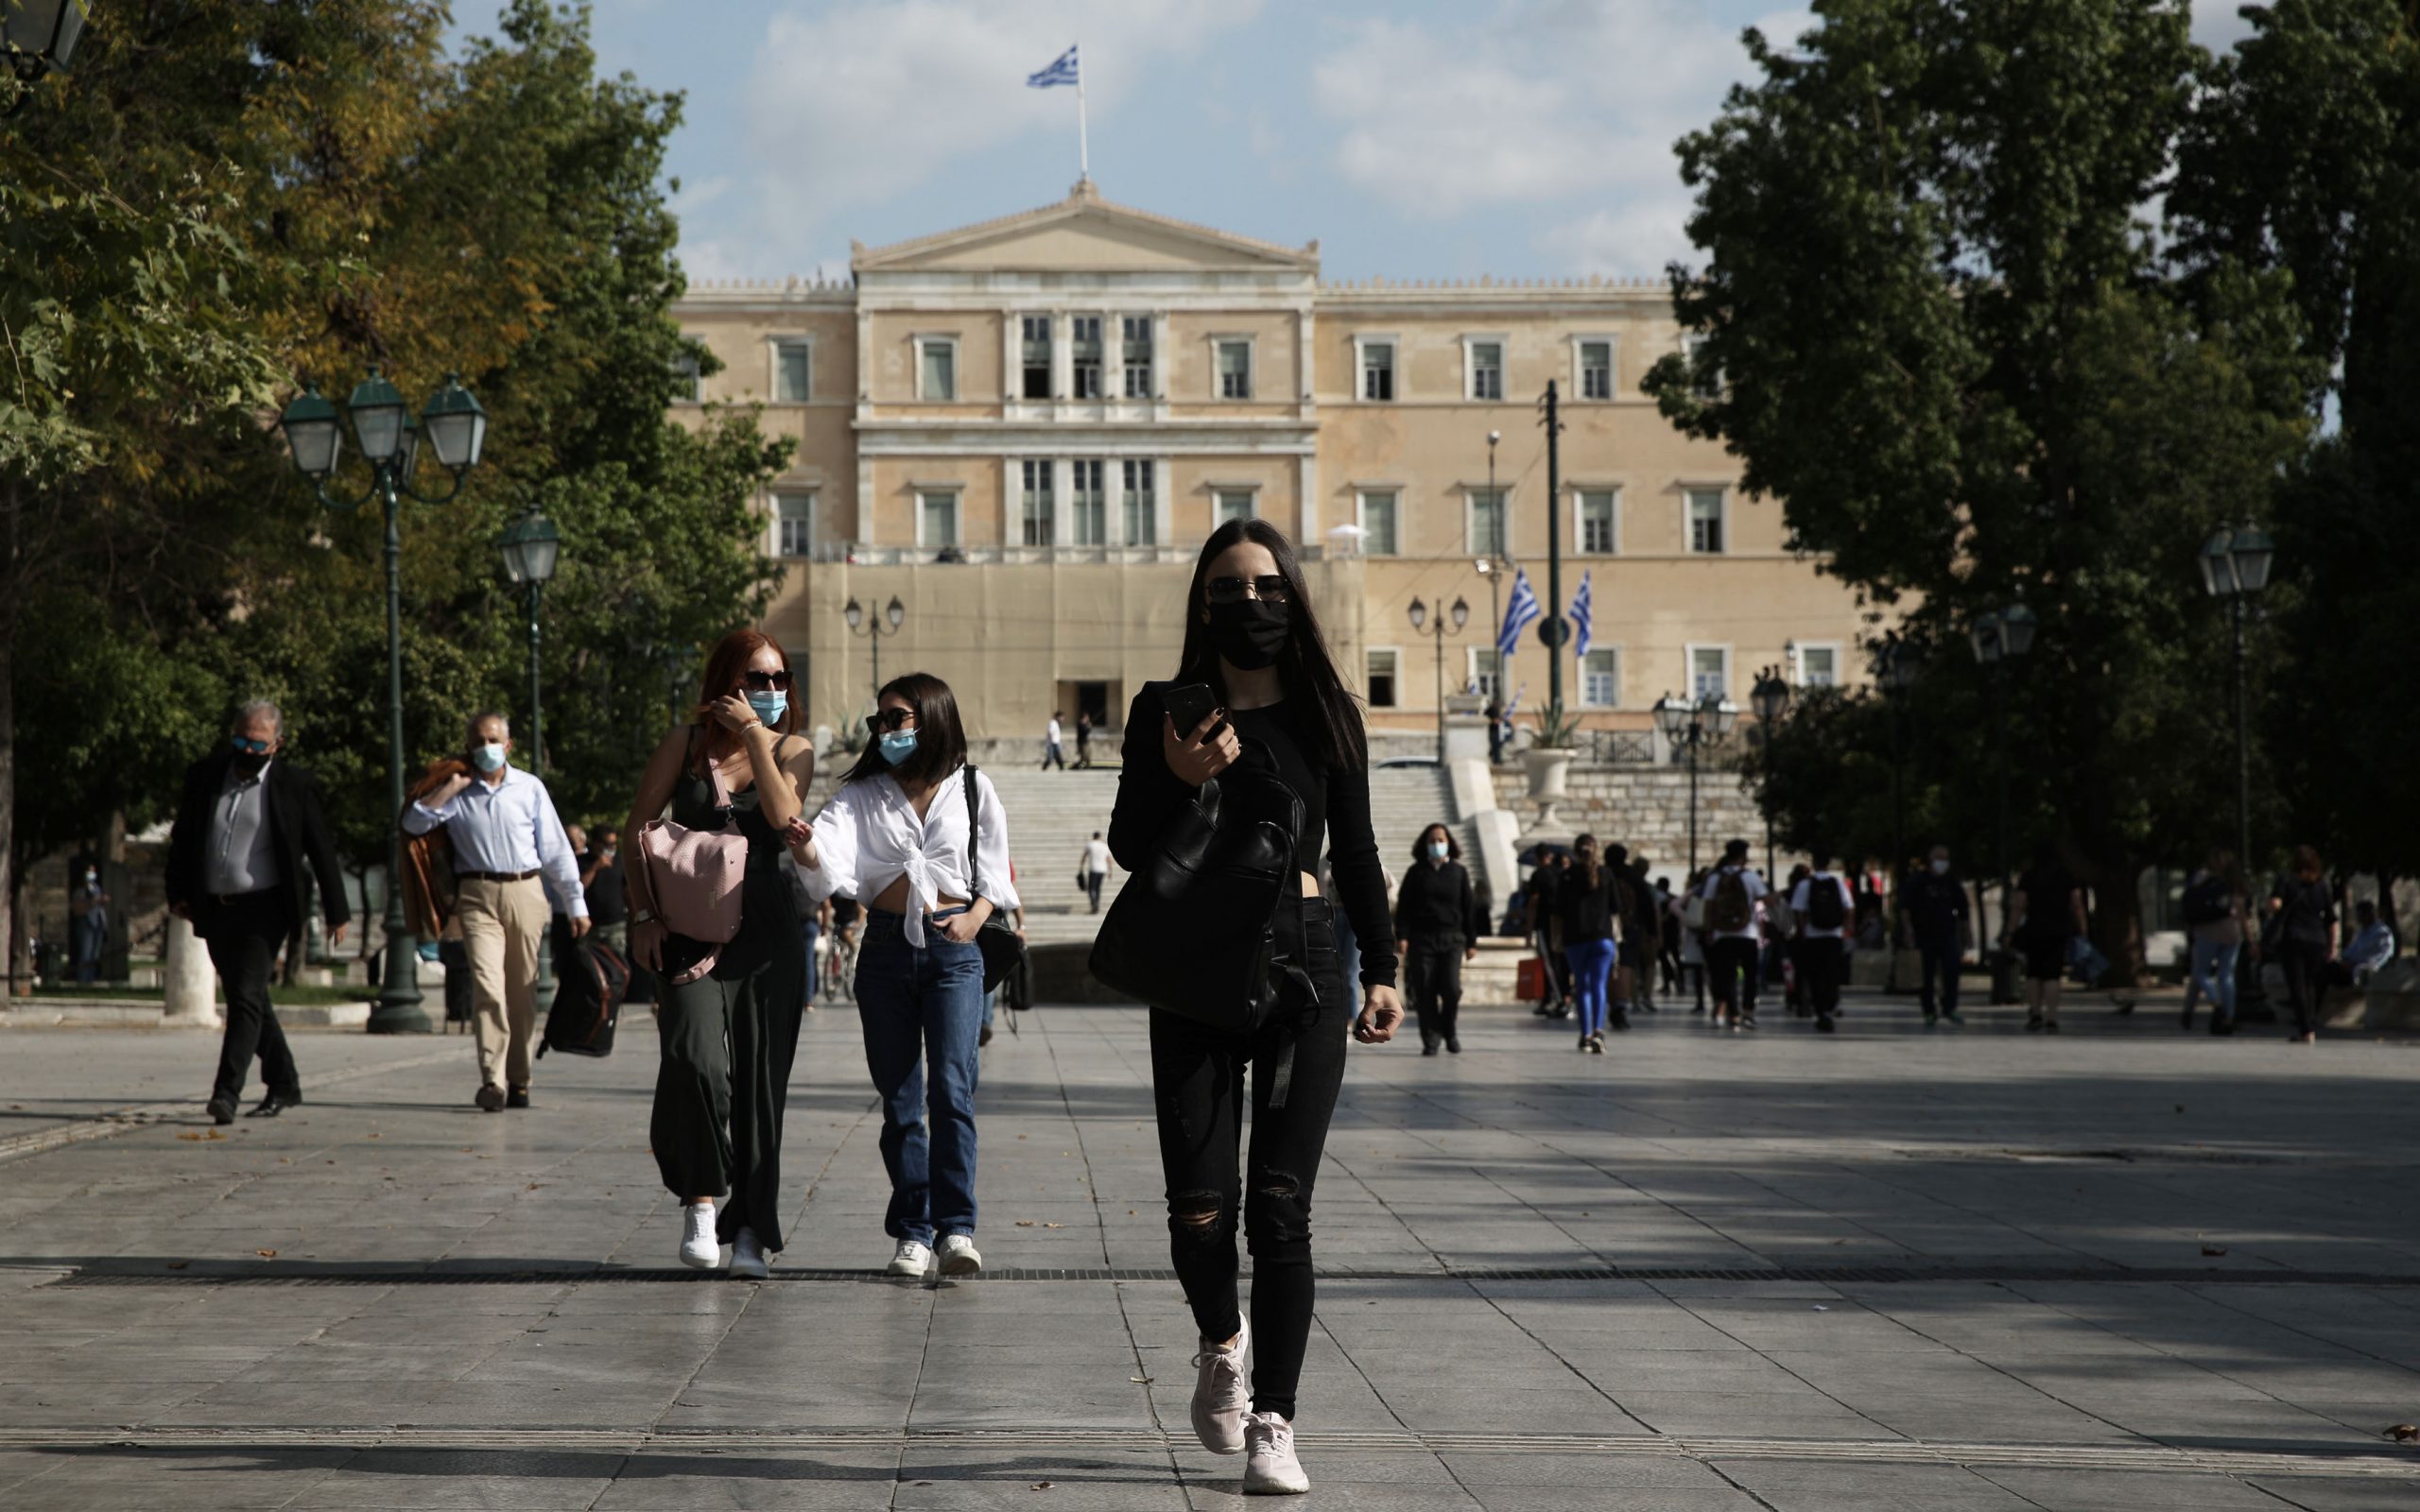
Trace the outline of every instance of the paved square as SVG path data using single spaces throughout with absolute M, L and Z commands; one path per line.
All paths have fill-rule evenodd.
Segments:
M 1594 1058 L 1523 1014 L 1474 1011 L 1460 1057 L 1356 1049 L 1314 1214 L 1323 1279 L 1299 1422 L 1314 1507 L 1865 1509 L 2420 1508 L 2420 1450 L 2382 1436 L 2420 1413 L 2420 1210 L 2412 1201 L 2413 1047 L 2179 1035 L 2166 1015 L 2072 1008 L 2065 1038 L 2026 1038 L 2005 1015 L 1927 1034 L 1903 1005 L 1855 998 L 1844 1034 L 1821 1040 L 1788 1021 L 1736 1038 L 1667 1011 Z M 763 1284 L 671 1269 L 679 1222 L 645 1147 L 655 1049 L 643 1010 L 605 1062 L 547 1057 L 528 1113 L 479 1114 L 467 1040 L 299 1034 L 307 1105 L 216 1131 L 199 1113 L 216 1043 L 205 1035 L 60 1029 L 0 1035 L 0 1508 L 1189 1508 L 1237 1506 L 1238 1463 L 1202 1453 L 1184 1428 L 1191 1328 L 1168 1265 L 1141 1015 L 1115 1009 L 1045 1009 L 985 1053 L 980 1195 L 987 1279 L 946 1287 L 879 1280 L 885 1192 L 854 1011 L 809 1022 L 789 1104 L 786 1179 L 793 1245 Z

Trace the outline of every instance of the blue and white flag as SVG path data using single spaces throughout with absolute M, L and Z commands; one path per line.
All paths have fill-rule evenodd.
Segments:
M 1028 76 L 1028 87 L 1040 89 L 1063 86 L 1080 86 L 1080 80 L 1078 46 L 1072 45 L 1047 68 Z
M 1583 573 L 1583 577 L 1573 601 L 1570 615 L 1576 637 L 1576 655 L 1584 661 L 1589 652 L 1592 639 L 1592 602 L 1591 573 Z
M 1524 569 L 1516 569 L 1516 576 L 1496 642 L 1499 658 L 1508 660 L 1517 652 L 1522 632 L 1542 617 L 1543 611 Z

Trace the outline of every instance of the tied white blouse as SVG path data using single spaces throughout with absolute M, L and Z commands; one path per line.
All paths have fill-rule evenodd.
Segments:
M 811 896 L 819 900 L 836 895 L 870 902 L 902 875 L 908 879 L 909 899 L 902 932 L 909 945 L 925 945 L 924 919 L 942 896 L 972 898 L 968 878 L 968 819 L 965 783 L 973 782 L 977 798 L 980 833 L 976 842 L 984 896 L 1002 913 L 1022 906 L 1011 881 L 1005 811 L 988 776 L 963 766 L 937 785 L 922 819 L 893 776 L 887 774 L 844 784 L 813 818 L 812 829 L 820 868 L 799 869 Z

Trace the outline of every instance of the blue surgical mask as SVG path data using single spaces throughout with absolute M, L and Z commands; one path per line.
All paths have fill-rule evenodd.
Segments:
M 506 765 L 506 747 L 499 743 L 488 743 L 472 747 L 470 754 L 474 764 L 481 773 L 493 773 Z
M 1431 859 L 1442 860 L 1447 859 L 1449 852 L 1449 845 L 1444 842 L 1430 842 L 1427 847 L 1427 853 Z
M 783 692 L 761 692 L 750 691 L 744 695 L 752 709 L 762 721 L 769 725 L 778 724 L 784 717 L 787 705 L 786 694 Z
M 885 760 L 893 766 L 901 765 L 914 755 L 918 748 L 918 731 L 911 730 L 885 732 L 880 738 L 879 748 Z

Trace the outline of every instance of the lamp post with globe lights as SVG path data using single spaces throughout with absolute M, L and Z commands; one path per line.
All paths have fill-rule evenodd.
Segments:
M 1991 705 L 1996 758 L 1996 869 L 1998 879 L 1998 915 L 2002 930 L 2006 929 L 2008 902 L 2011 893 L 2008 803 L 2009 770 L 2007 696 L 2001 683 L 2007 668 L 2030 654 L 2038 622 L 2032 610 L 2020 602 L 2000 610 L 1987 610 L 1969 626 L 1969 642 L 1977 661 L 1983 667 L 1986 695 Z M 2015 1001 L 2012 974 L 1995 971 L 1993 1001 L 1999 1003 Z
M 1738 712 L 1737 706 L 1717 693 L 1709 692 L 1693 701 L 1668 695 L 1657 701 L 1653 711 L 1657 726 L 1669 747 L 1685 752 L 1689 782 L 1688 823 L 1688 870 L 1692 876 L 1698 871 L 1699 839 L 1699 778 L 1700 753 L 1722 744 L 1734 730 Z
M 509 527 L 498 545 L 508 581 L 526 588 L 528 653 L 530 760 L 533 770 L 544 767 L 540 610 L 543 589 L 556 572 L 561 539 L 556 528 L 534 505 Z
M 1769 748 L 1779 722 L 1788 712 L 1792 691 L 1782 665 L 1768 665 L 1759 671 L 1750 692 L 1750 704 L 1758 720 L 1757 739 Z M 1767 861 L 1766 875 L 1769 880 L 1775 875 L 1774 834 L 1771 810 L 1767 809 L 1764 816 L 1767 833 Z
M 1408 613 L 1412 630 L 1418 634 L 1427 627 L 1434 642 L 1436 661 L 1435 688 L 1438 731 L 1438 760 L 1441 767 L 1446 760 L 1446 717 L 1443 674 L 1443 639 L 1449 620 L 1453 630 L 1459 633 L 1465 627 L 1469 611 L 1466 604 L 1459 595 L 1448 610 L 1442 604 L 1432 619 L 1428 607 L 1416 596 L 1409 606 Z
M 877 619 L 869 616 L 867 610 L 852 595 L 843 609 L 844 621 L 852 634 L 861 634 L 870 638 L 873 696 L 878 697 L 882 683 L 879 671 L 879 643 L 885 634 L 896 635 L 903 626 L 907 609 L 895 594 Z
M 2250 843 L 2248 690 L 2246 627 L 2250 600 L 2264 593 L 2273 565 L 2274 548 L 2271 536 L 2247 523 L 2238 527 L 2219 529 L 2210 536 L 2196 558 L 2206 593 L 2227 600 L 2232 633 L 2238 770 L 2238 862 L 2249 883 L 2254 861 Z M 2242 1022 L 2268 1022 L 2275 1020 L 2255 964 L 2241 973 L 2237 1014 Z M 2247 963 L 2252 952 L 2239 953 Z

